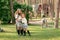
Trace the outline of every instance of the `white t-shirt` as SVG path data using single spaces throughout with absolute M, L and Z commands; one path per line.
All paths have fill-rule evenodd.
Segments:
M 22 18 L 22 23 L 25 25 L 27 25 L 27 22 L 26 18 Z
M 17 14 L 15 14 L 15 18 L 17 22 L 17 20 L 20 21 L 21 20 L 21 16 Z

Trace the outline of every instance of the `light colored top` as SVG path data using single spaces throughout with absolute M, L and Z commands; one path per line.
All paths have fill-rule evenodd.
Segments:
M 43 24 L 47 22 L 47 19 L 46 18 L 42 18 L 42 22 Z
M 27 21 L 25 17 L 23 18 L 22 19 L 22 23 L 25 25 L 27 25 Z
M 21 16 L 17 14 L 15 14 L 15 17 L 16 21 L 20 21 L 21 20 Z

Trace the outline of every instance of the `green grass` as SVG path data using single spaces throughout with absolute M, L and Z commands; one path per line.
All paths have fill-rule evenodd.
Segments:
M 27 36 L 29 35 L 25 36 L 20 36 L 20 38 L 17 34 L 16 30 L 15 25 L 0 25 L 0 27 L 4 29 L 6 31 L 4 32 L 0 32 L 0 40 L 60 40 L 60 29 L 49 28 L 45 28 L 41 29 L 41 27 L 37 25 L 29 25 L 29 28 L 28 28 L 30 31 L 32 36 Z

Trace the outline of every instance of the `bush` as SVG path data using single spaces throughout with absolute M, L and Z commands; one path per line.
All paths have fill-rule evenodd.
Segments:
M 10 6 L 9 8 L 10 4 L 9 6 L 9 0 L 3 0 L 5 1 L 0 0 L 0 20 L 4 23 L 9 23 L 9 22 L 11 19 Z

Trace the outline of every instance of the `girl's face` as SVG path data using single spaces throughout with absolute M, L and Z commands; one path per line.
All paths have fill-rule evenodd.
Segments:
M 24 18 L 25 16 L 23 13 L 21 17 Z

